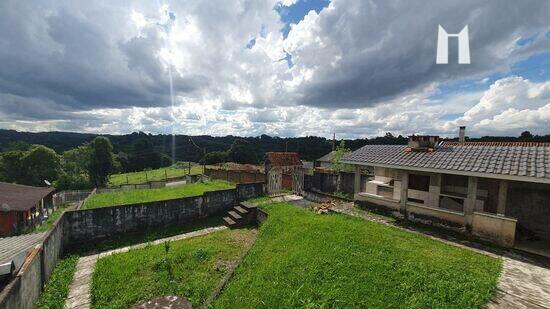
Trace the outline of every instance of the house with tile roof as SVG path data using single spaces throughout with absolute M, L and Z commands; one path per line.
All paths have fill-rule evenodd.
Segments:
M 517 248 L 550 256 L 550 179 L 550 143 L 494 142 L 464 142 L 464 128 L 461 127 L 459 142 L 441 142 L 437 136 L 410 136 L 408 145 L 367 145 L 344 156 L 343 162 L 355 165 L 355 202 L 361 206 L 423 222 L 459 229 L 496 242 L 504 246 Z M 365 181 L 361 181 L 360 173 L 365 167 L 374 168 L 374 176 Z
M 54 188 L 48 187 L 37 187 L 8 183 L 0 182 L 0 237 L 12 235 L 22 232 L 40 223 L 43 218 L 44 211 L 51 202 L 51 198 Z

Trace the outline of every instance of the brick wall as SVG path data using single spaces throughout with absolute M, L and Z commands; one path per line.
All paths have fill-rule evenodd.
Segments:
M 204 174 L 213 179 L 219 179 L 228 181 L 236 183 L 252 183 L 265 182 L 266 180 L 265 174 L 255 171 L 233 170 L 211 169 L 206 168 Z

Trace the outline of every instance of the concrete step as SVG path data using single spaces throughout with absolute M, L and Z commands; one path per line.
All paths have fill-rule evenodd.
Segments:
M 237 223 L 232 219 L 229 217 L 223 217 L 224 222 L 226 226 L 231 227 L 229 228 L 237 227 Z
M 242 215 L 246 215 L 250 212 L 244 208 L 240 206 L 235 206 L 233 209 L 238 213 Z
M 255 210 L 257 207 L 258 206 L 254 204 L 249 202 L 241 202 L 240 205 L 241 206 L 247 210 Z
M 228 211 L 228 213 L 229 217 L 233 219 L 234 221 L 239 222 L 243 219 L 243 217 L 235 211 L 231 210 L 232 211 Z

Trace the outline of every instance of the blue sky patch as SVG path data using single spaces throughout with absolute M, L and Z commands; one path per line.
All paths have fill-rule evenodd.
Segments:
M 279 4 L 274 8 L 280 15 L 281 19 L 285 24 L 284 28 L 281 30 L 285 39 L 287 37 L 290 30 L 290 25 L 299 23 L 303 18 L 306 15 L 312 10 L 318 13 L 323 9 L 329 5 L 330 0 L 298 0 L 295 4 L 288 7 Z

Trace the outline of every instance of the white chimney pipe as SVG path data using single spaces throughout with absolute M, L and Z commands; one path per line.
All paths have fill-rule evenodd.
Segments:
M 459 143 L 461 143 L 461 144 L 465 142 L 465 133 L 466 127 L 464 126 L 460 126 L 459 129 Z

